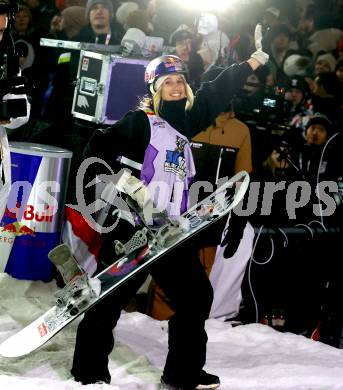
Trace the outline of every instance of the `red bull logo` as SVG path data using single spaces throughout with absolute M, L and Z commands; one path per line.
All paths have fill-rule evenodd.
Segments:
M 12 223 L 6 224 L 1 227 L 1 232 L 5 232 L 12 233 L 16 236 L 20 236 L 27 235 L 34 237 L 35 237 L 35 230 L 30 228 L 27 226 L 18 222 L 16 222 Z
M 47 328 L 44 322 L 40 324 L 39 324 L 37 328 L 38 331 L 41 337 L 44 337 L 48 332 Z
M 10 209 L 6 208 L 4 215 L 4 218 L 17 219 L 30 221 L 43 222 L 52 222 L 55 212 L 53 207 L 48 205 L 47 204 L 44 211 L 37 211 L 33 205 L 25 205 L 23 211 L 19 203 L 15 208 Z
M 155 70 L 150 71 L 152 72 L 145 72 L 144 78 L 145 82 L 147 82 L 154 79 L 155 77 Z
M 35 230 L 28 227 L 29 226 L 24 225 L 20 227 L 19 231 L 17 231 L 17 235 L 21 236 L 22 235 L 28 235 L 34 237 L 35 237 L 36 233 L 35 235 Z
M 182 71 L 182 64 L 181 64 L 179 59 L 177 58 L 171 57 L 167 57 L 166 61 L 165 59 L 165 64 L 164 64 L 166 68 L 171 68 L 173 67 L 176 72 L 178 71 Z
M 2 227 L 2 231 L 5 232 L 16 233 L 17 231 L 17 229 L 14 223 L 10 223 L 10 224 L 5 225 Z

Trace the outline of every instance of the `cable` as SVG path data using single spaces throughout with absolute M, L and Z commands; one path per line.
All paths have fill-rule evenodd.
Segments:
M 316 194 L 319 202 L 321 201 L 319 194 L 319 180 L 320 170 L 324 154 L 326 149 L 328 145 L 339 133 L 337 132 L 334 134 L 333 134 L 325 144 L 320 158 L 317 172 L 316 185 Z M 326 227 L 325 227 L 323 218 L 322 209 L 321 203 L 319 203 L 320 217 L 321 221 L 321 225 L 322 225 L 325 231 L 327 231 Z
M 264 265 L 270 262 L 274 254 L 274 242 L 273 238 L 269 235 L 269 237 L 271 244 L 271 253 L 269 257 L 266 261 L 260 262 L 255 259 L 254 258 L 253 256 L 255 248 L 256 248 L 256 244 L 260 234 L 260 232 L 259 230 L 258 236 L 255 243 L 252 254 L 251 258 L 253 262 L 259 265 Z M 260 229 L 262 232 L 263 224 L 262 227 Z
M 288 243 L 288 238 L 286 234 L 283 229 L 282 229 L 278 227 L 277 229 L 283 234 L 285 238 L 284 243 L 284 248 L 285 248 L 287 247 L 289 242 Z
M 272 249 L 271 254 L 267 261 L 261 262 L 256 261 L 253 257 L 257 244 L 258 241 L 263 228 L 263 225 L 261 225 L 258 232 L 255 242 L 253 246 L 251 255 L 249 260 L 248 273 L 248 281 L 249 287 L 254 303 L 256 316 L 255 318 L 255 322 L 258 323 L 258 319 L 259 315 L 258 310 L 258 306 L 256 298 L 254 294 L 252 285 L 251 280 L 251 266 L 252 262 L 253 262 L 259 265 L 264 265 L 271 261 L 272 258 L 274 253 L 274 242 L 271 236 L 269 236 L 272 245 Z
M 325 232 L 327 232 L 327 230 L 325 226 L 324 227 L 323 223 L 317 220 L 313 220 L 309 222 L 308 225 L 311 225 L 313 223 L 317 223 L 322 227 Z
M 312 240 L 314 236 L 313 231 L 309 225 L 300 223 L 298 224 L 296 224 L 295 227 L 302 226 L 308 229 L 311 235 Z M 313 222 L 312 220 L 311 222 Z M 319 222 L 318 220 L 317 222 Z

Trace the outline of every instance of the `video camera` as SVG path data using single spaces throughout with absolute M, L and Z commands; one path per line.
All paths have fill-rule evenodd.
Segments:
M 237 95 L 234 101 L 234 106 L 236 114 L 240 115 L 244 119 L 249 120 L 253 119 L 260 124 L 266 124 L 270 123 L 283 125 L 285 121 L 285 115 L 284 106 L 285 102 L 283 94 L 273 93 L 260 93 L 253 95 L 249 95 L 245 90 L 241 90 Z
M 15 14 L 18 12 L 19 8 L 18 3 L 14 2 L 5 2 L 4 0 L 0 0 L 0 15 L 7 15 L 8 19 L 8 24 L 6 29 L 0 42 L 0 121 L 8 120 L 11 118 L 23 117 L 27 115 L 27 106 L 26 99 L 22 98 L 14 99 L 4 99 L 4 96 L 8 94 L 19 95 L 26 93 L 26 78 L 18 75 L 20 74 L 19 58 L 15 50 L 14 42 L 11 33 L 11 29 L 14 23 Z

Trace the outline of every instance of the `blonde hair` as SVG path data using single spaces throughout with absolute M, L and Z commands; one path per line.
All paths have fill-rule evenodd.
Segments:
M 144 110 L 145 109 L 152 109 L 157 116 L 158 116 L 161 108 L 162 102 L 162 91 L 163 81 L 162 83 L 158 88 L 156 92 L 154 93 L 152 97 L 145 96 L 140 103 L 139 108 Z M 194 101 L 194 95 L 192 90 L 188 83 L 183 75 L 181 75 L 184 81 L 185 87 L 185 92 L 187 100 L 185 109 L 186 111 L 191 109 L 193 105 Z

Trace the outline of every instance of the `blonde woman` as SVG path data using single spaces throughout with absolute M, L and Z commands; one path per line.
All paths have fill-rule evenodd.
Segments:
M 234 94 L 244 83 L 248 75 L 259 66 L 267 62 L 268 56 L 261 49 L 261 31 L 257 28 L 256 43 L 258 49 L 247 62 L 227 68 L 213 81 L 203 84 L 194 97 L 186 79 L 183 63 L 178 57 L 169 55 L 159 57 L 151 61 L 146 68 L 145 76 L 148 92 L 139 109 L 130 112 L 108 129 L 95 131 L 86 149 L 85 155 L 100 157 L 114 166 L 117 160 L 124 161 L 139 180 L 129 175 L 122 179 L 123 188 L 132 193 L 138 203 L 143 206 L 146 187 L 150 188 L 157 182 L 166 182 L 165 191 L 154 198 L 154 202 L 164 201 L 165 208 L 171 217 L 179 215 L 188 208 L 188 190 L 195 174 L 194 163 L 189 142 L 195 134 L 207 128 L 220 112 L 224 112 Z M 212 288 L 192 243 L 188 243 L 152 265 L 148 270 L 167 296 L 175 313 L 169 321 L 169 349 L 161 381 L 161 389 L 208 389 L 217 388 L 221 382 L 217 376 L 205 372 L 207 334 L 205 330 L 205 321 L 208 317 L 212 302 L 213 294 Z M 148 274 L 144 271 L 129 280 L 88 312 L 78 327 L 72 372 L 76 380 L 86 384 L 101 381 L 110 384 L 111 377 L 108 368 L 108 356 L 114 345 L 113 331 L 122 310 L 146 278 Z M 111 249 L 111 242 L 129 228 L 124 223 L 105 239 Z M 134 169 L 141 166 L 140 172 Z M 108 257 L 110 251 L 104 250 Z

